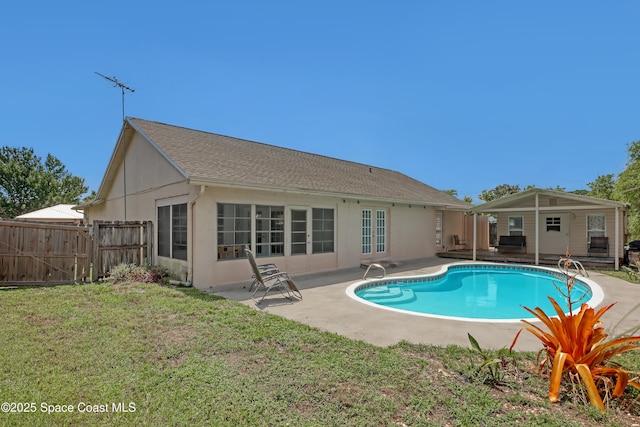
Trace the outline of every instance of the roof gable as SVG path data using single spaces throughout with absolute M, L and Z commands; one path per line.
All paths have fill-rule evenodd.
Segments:
M 193 184 L 232 185 L 334 195 L 419 204 L 466 208 L 470 205 L 454 197 L 398 172 L 386 169 L 251 141 L 129 117 L 126 122 L 142 135 Z

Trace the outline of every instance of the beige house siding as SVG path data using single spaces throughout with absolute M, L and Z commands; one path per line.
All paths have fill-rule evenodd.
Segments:
M 115 168 L 111 173 L 112 180 L 104 182 L 105 188 L 101 189 L 104 193 L 103 202 L 88 209 L 87 213 L 92 221 L 97 219 L 101 220 L 120 221 L 127 220 L 132 221 L 154 219 L 155 213 L 150 218 L 149 214 L 155 212 L 155 200 L 180 195 L 188 195 L 190 191 L 195 191 L 195 187 L 188 185 L 184 177 L 141 136 L 136 134 L 127 143 L 126 161 L 110 165 Z M 126 203 L 126 218 L 125 215 L 125 187 L 127 192 Z M 123 182 L 126 175 L 126 188 Z

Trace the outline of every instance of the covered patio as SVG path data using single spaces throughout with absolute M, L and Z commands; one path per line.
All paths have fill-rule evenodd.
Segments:
M 618 270 L 624 255 L 624 246 L 627 235 L 627 205 L 620 202 L 559 191 L 531 188 L 521 192 L 507 196 L 476 206 L 468 211 L 474 215 L 473 241 L 462 251 L 447 252 L 444 256 L 462 259 L 528 263 L 536 265 L 547 264 L 557 264 L 558 260 L 568 252 L 572 258 L 579 261 L 587 268 L 612 268 Z M 523 243 L 522 250 L 510 251 L 503 251 L 499 243 L 497 250 L 480 251 L 476 243 L 476 221 L 479 215 L 491 215 L 496 217 L 498 238 L 521 239 Z M 608 242 L 603 253 L 593 254 L 592 243 L 599 239 Z

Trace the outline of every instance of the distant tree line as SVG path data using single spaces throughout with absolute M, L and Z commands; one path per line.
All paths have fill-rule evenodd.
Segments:
M 629 207 L 628 222 L 628 231 L 632 240 L 640 239 L 640 140 L 629 144 L 627 148 L 629 157 L 626 165 L 626 169 L 618 175 L 612 174 L 600 175 L 594 181 L 587 184 L 588 189 L 583 189 L 571 191 L 572 193 L 627 203 Z M 531 188 L 532 186 L 522 189 L 517 185 L 503 184 L 489 190 L 485 190 L 478 196 L 481 201 L 488 202 Z M 549 188 L 556 191 L 567 191 L 562 187 Z
M 45 159 L 37 156 L 32 148 L 17 148 L 5 146 L 0 149 L 0 218 L 10 219 L 22 214 L 58 204 L 76 204 L 80 202 L 81 196 L 87 192 L 88 188 L 84 183 L 84 179 L 73 175 L 67 171 L 61 161 L 51 154 L 47 154 Z

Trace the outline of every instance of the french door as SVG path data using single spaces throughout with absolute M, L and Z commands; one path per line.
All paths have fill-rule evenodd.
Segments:
M 377 255 L 387 253 L 387 211 L 384 209 L 371 209 L 367 208 L 362 210 L 361 237 L 361 247 L 362 255 Z

